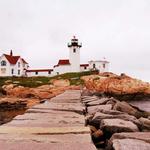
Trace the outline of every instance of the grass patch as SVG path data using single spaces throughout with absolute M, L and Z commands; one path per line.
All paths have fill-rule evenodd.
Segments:
M 47 84 L 50 84 L 50 81 L 54 79 L 67 79 L 69 80 L 71 85 L 82 85 L 83 83 L 83 82 L 80 78 L 83 76 L 88 75 L 95 74 L 97 73 L 92 71 L 88 71 L 86 72 L 81 72 L 71 73 L 67 73 L 51 77 L 0 77 L 0 87 L 1 87 L 6 84 L 16 84 L 21 86 L 30 87 L 36 87 Z

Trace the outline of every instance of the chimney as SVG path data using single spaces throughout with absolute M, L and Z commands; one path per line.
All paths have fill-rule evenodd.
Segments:
M 13 53 L 11 49 L 10 54 L 10 56 L 13 56 Z

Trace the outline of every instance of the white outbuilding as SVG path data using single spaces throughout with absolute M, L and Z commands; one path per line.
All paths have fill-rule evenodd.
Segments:
M 31 69 L 33 70 L 28 69 L 26 72 L 28 76 L 28 77 L 39 76 L 46 76 L 50 77 L 53 76 L 52 71 L 53 73 L 53 69 Z
M 27 74 L 26 75 L 26 71 L 28 68 L 28 63 L 20 56 L 14 56 L 12 50 L 11 50 L 9 55 L 7 54 L 3 54 L 0 58 L 0 76 L 26 76 Z
M 98 60 L 92 61 L 94 60 L 89 61 L 89 68 L 92 70 L 97 70 L 101 73 L 110 71 L 109 70 L 109 62 L 104 59 L 105 60 Z

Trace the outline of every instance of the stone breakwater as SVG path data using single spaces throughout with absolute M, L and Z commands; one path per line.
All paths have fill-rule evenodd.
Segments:
M 88 96 L 87 92 L 83 92 L 81 98 L 82 103 L 85 107 L 85 112 L 86 120 L 85 124 L 90 127 L 92 140 L 97 148 L 99 149 L 114 150 L 149 150 L 150 148 L 150 112 L 147 112 L 139 109 L 139 108 L 132 105 L 124 101 L 120 101 L 112 97 L 105 97 L 102 95 L 97 96 L 93 94 Z
M 96 149 L 91 140 L 90 132 L 89 128 L 84 126 L 84 121 L 83 108 L 80 101 L 81 95 L 81 90 L 68 90 L 63 93 L 53 98 L 49 101 L 37 105 L 29 109 L 22 115 L 17 116 L 10 122 L 1 126 L 0 127 L 0 149 L 3 150 L 60 150 L 94 150 Z

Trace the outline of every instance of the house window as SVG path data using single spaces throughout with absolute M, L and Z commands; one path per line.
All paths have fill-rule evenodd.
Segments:
M 12 76 L 14 73 L 14 69 L 12 69 L 11 72 Z
M 73 52 L 76 53 L 76 49 L 74 47 Z
M 18 69 L 20 66 L 20 62 L 18 62 Z
M 20 75 L 20 70 L 18 70 L 18 75 Z
M 6 68 L 1 68 L 1 74 L 5 74 L 6 72 Z
M 107 65 L 103 64 L 103 68 L 107 67 L 105 66 Z
M 35 72 L 35 75 L 38 75 L 38 72 Z
M 84 69 L 85 70 L 88 68 L 85 66 Z
M 48 71 L 48 74 L 51 74 L 51 71 Z
M 93 69 L 97 68 L 96 67 L 95 63 L 94 65 L 93 63 Z
M 6 61 L 2 60 L 4 61 L 1 61 L 1 66 L 6 66 Z

